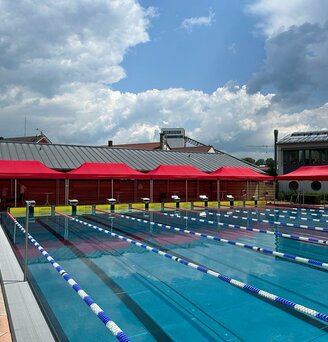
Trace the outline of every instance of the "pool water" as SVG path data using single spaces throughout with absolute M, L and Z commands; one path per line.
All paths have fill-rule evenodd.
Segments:
M 89 227 L 61 216 L 33 218 L 29 223 L 29 232 L 133 341 L 328 341 L 328 325 L 322 322 L 235 287 L 214 277 Z M 312 222 L 310 213 L 299 215 L 299 219 L 279 218 L 279 213 L 271 217 L 264 211 L 233 212 L 234 218 L 230 216 L 231 209 L 218 211 L 210 210 L 200 212 L 182 211 L 169 211 L 175 216 L 166 216 L 161 213 L 149 213 L 134 211 L 122 213 L 130 218 L 102 213 L 79 216 L 79 219 L 201 265 L 225 275 L 323 313 L 328 313 L 328 272 L 323 269 L 196 236 L 163 228 L 156 224 L 159 223 L 212 235 L 273 250 L 328 262 L 328 246 L 304 242 L 292 239 L 222 226 L 218 222 L 318 238 L 327 240 L 328 232 L 286 227 L 272 223 L 278 220 L 320 227 L 324 227 L 325 215 L 320 222 Z M 29 278 L 54 326 L 61 341 L 116 341 L 114 337 L 33 245 L 29 242 Z M 2 223 L 14 244 L 18 257 L 23 258 L 24 235 L 8 218 L 3 216 Z M 251 221 L 250 218 L 266 219 L 271 222 Z M 143 219 L 132 222 L 131 217 Z M 24 226 L 24 219 L 20 218 L 19 222 Z

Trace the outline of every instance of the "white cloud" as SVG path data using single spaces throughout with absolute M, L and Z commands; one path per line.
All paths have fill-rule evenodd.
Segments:
M 192 28 L 203 26 L 211 26 L 213 23 L 215 19 L 215 14 L 211 9 L 208 16 L 197 17 L 193 17 L 189 18 L 183 20 L 181 24 L 181 28 L 185 29 L 190 32 L 194 29 Z
M 278 0 L 274 1 L 266 0 L 258 0 L 248 6 L 248 11 L 258 16 L 260 32 L 264 33 L 267 38 L 265 47 L 266 55 L 262 69 L 254 74 L 248 83 L 249 92 L 261 91 L 265 87 L 269 86 L 277 95 L 275 100 L 293 106 L 306 103 L 308 101 L 320 105 L 327 101 L 327 82 L 328 62 L 327 56 L 328 50 L 328 22 L 327 18 L 328 8 L 328 0 L 294 0 L 288 1 Z
M 286 113 L 272 101 L 272 95 L 248 94 L 245 87 L 226 85 L 209 94 L 199 91 L 189 91 L 182 89 L 152 90 L 136 94 L 110 90 L 103 85 L 95 84 L 88 85 L 76 83 L 66 87 L 65 92 L 51 98 L 27 91 L 23 88 L 8 89 L 0 98 L 2 113 L 3 130 L 8 136 L 23 134 L 25 113 L 30 113 L 27 120 L 29 134 L 35 133 L 36 127 L 42 128 L 53 142 L 99 145 L 105 145 L 108 140 L 113 140 L 114 144 L 133 142 L 159 141 L 159 131 L 164 122 L 171 127 L 184 127 L 190 137 L 208 144 L 212 144 L 222 150 L 244 157 L 250 149 L 248 145 L 273 144 L 273 130 L 278 128 L 281 136 L 297 130 L 320 129 L 328 114 L 328 104 L 313 110 L 306 110 L 290 114 Z M 265 152 L 261 148 L 259 153 Z
M 147 10 L 142 8 L 136 0 L 73 0 L 69 1 L 33 0 L 0 0 L 0 7 L 0 88 L 10 85 L 25 86 L 36 91 L 49 96 L 61 90 L 61 87 L 74 82 L 96 82 L 110 84 L 114 83 L 125 77 L 125 71 L 120 65 L 127 50 L 135 45 L 149 41 L 147 30 L 149 23 L 149 18 L 153 16 L 155 12 L 153 8 Z
M 283 0 L 256 0 L 254 3 L 248 6 L 248 11 L 256 15 L 260 16 L 261 20 L 259 26 L 267 36 L 270 36 L 287 30 L 292 26 L 299 26 L 305 23 L 317 24 L 323 24 L 327 21 L 328 3 L 326 0 L 291 0 L 287 1 Z
M 249 149 L 247 145 L 271 144 L 273 140 L 273 129 L 278 128 L 282 135 L 298 130 L 320 129 L 328 114 L 328 103 L 313 110 L 297 111 L 290 114 L 279 105 L 271 94 L 264 95 L 257 91 L 266 82 L 264 73 L 253 94 L 247 93 L 246 87 L 230 82 L 210 94 L 194 90 L 189 91 L 182 89 L 150 90 L 135 94 L 110 90 L 108 85 L 126 77 L 121 63 L 127 51 L 138 44 L 147 42 L 149 38 L 147 31 L 150 18 L 156 15 L 154 9 L 143 9 L 136 0 L 73 0 L 69 2 L 44 0 L 0 0 L 0 82 L 1 136 L 17 136 L 23 134 L 25 116 L 27 120 L 27 134 L 35 134 L 37 127 L 43 130 L 53 142 L 102 145 L 109 139 L 116 144 L 159 140 L 158 130 L 163 126 L 184 127 L 190 137 L 243 157 Z M 316 81 L 317 88 L 324 80 L 322 70 L 328 66 L 326 61 L 327 41 L 323 24 L 310 24 L 302 30 L 295 28 L 285 31 L 285 36 L 277 35 L 269 41 L 268 67 L 276 65 L 277 84 L 282 75 L 295 75 L 284 73 L 283 62 L 279 67 L 277 56 L 298 56 L 287 48 L 292 45 L 288 37 L 298 38 L 296 46 L 301 47 L 308 52 L 302 71 L 311 70 L 310 83 Z M 208 17 L 186 19 L 184 28 L 192 30 L 195 26 L 212 25 L 215 13 L 210 12 Z M 315 42 L 305 40 L 311 35 L 318 37 Z M 271 30 L 276 30 L 277 25 L 272 18 Z M 302 32 L 308 32 L 304 40 Z M 284 47 L 279 54 L 278 47 Z M 292 63 L 293 59 L 283 58 Z

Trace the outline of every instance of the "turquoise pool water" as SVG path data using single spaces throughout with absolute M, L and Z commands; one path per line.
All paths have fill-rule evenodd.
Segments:
M 79 284 L 133 341 L 328 341 L 328 325 L 280 305 L 244 291 L 218 279 L 181 264 L 98 231 L 89 227 L 60 216 L 35 218 L 29 224 L 29 232 Z M 159 213 L 127 212 L 127 216 L 141 218 L 147 222 L 132 221 L 124 217 L 101 214 L 80 216 L 79 219 L 165 251 L 297 303 L 324 313 L 328 314 L 328 272 L 323 269 L 237 247 L 232 245 L 162 228 L 155 224 L 160 223 L 213 235 L 273 250 L 328 262 L 328 246 L 303 242 L 278 236 L 225 227 L 217 223 L 227 223 L 327 240 L 328 232 L 287 227 L 274 224 L 277 220 L 327 228 L 325 213 L 318 217 L 321 221 L 313 222 L 313 216 L 283 213 L 277 213 L 273 216 L 263 211 L 233 212 L 234 217 L 229 216 L 232 211 L 227 209 L 219 211 L 187 212 L 181 211 L 175 213 L 181 216 L 165 216 Z M 29 243 L 29 276 L 47 313 L 54 325 L 61 341 L 112 341 L 116 340 L 99 320 L 45 259 L 33 245 Z M 2 223 L 15 246 L 18 257 L 23 254 L 24 236 L 3 214 Z M 253 217 L 270 222 L 251 221 Z M 214 221 L 214 223 L 199 222 L 198 219 Z M 20 224 L 25 225 L 24 219 L 19 219 Z

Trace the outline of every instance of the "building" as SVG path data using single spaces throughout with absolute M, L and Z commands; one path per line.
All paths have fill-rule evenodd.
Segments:
M 27 143 L 46 144 L 52 144 L 52 143 L 48 137 L 46 137 L 42 132 L 38 135 L 31 136 L 15 137 L 11 137 L 7 138 L 3 137 L 0 137 L 0 142 L 10 142 Z
M 122 148 L 129 149 L 157 150 L 166 151 L 194 152 L 209 153 L 214 153 L 218 152 L 222 153 L 222 151 L 215 149 L 213 146 L 202 143 L 186 136 L 184 128 L 162 128 L 159 141 L 155 142 L 143 143 L 121 144 L 113 144 L 113 140 L 108 140 L 108 147 Z
M 321 131 L 295 132 L 286 136 L 277 142 L 277 156 L 278 162 L 277 166 L 278 175 L 286 174 L 295 170 L 302 166 L 328 165 L 328 130 L 323 130 Z M 293 191 L 316 192 L 327 192 L 328 190 L 323 182 L 313 181 L 315 182 L 307 181 L 302 183 L 294 181 L 289 182 L 285 181 L 283 182 L 279 182 L 279 189 L 284 192 Z
M 110 147 L 57 144 L 46 144 L 0 141 L 0 160 L 37 160 L 54 170 L 66 172 L 81 166 L 85 162 L 116 163 L 123 163 L 138 171 L 147 172 L 152 170 L 161 165 L 189 165 L 209 174 L 222 166 L 239 167 L 248 167 L 258 172 L 258 168 L 228 154 L 220 151 L 214 153 L 152 150 L 117 147 Z M 108 195 L 110 183 L 106 180 L 93 180 L 70 181 L 70 196 L 75 199 L 78 194 L 80 203 L 103 203 Z M 48 194 L 52 203 L 63 203 L 65 194 L 64 181 L 31 180 L 24 183 L 28 188 L 30 195 L 39 202 L 48 202 Z M 259 182 L 233 181 L 221 181 L 220 194 L 231 194 L 237 199 L 243 198 L 243 190 L 248 189 L 248 197 L 256 196 L 260 198 L 267 198 L 268 189 L 272 189 L 272 184 L 259 184 Z M 149 197 L 150 192 L 149 181 L 135 180 L 128 183 L 124 179 L 115 181 L 115 186 L 114 196 L 124 203 L 128 203 L 133 195 L 133 201 L 140 201 L 140 197 Z M 188 186 L 188 200 L 197 200 L 200 194 L 207 194 L 210 200 L 216 200 L 218 195 L 217 181 L 189 181 Z M 181 180 L 157 182 L 153 201 L 159 201 L 162 193 L 166 193 L 166 199 L 177 192 L 181 195 L 182 201 L 186 199 L 186 182 Z M 16 186 L 12 181 L 6 180 L 0 181 L 0 188 L 8 188 L 11 199 L 16 192 Z

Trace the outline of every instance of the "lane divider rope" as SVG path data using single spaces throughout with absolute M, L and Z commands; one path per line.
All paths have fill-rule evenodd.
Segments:
M 226 276 L 223 274 L 203 266 L 178 257 L 174 255 L 152 247 L 121 235 L 109 231 L 105 229 L 62 213 L 55 212 L 63 217 L 67 217 L 76 222 L 122 240 L 160 255 L 177 262 L 183 265 L 188 266 L 199 271 L 215 277 L 215 278 L 228 283 L 234 286 L 253 294 L 257 294 L 259 296 L 280 304 L 301 313 L 315 318 L 328 324 L 328 315 L 289 300 L 284 298 L 260 289 L 256 287 Z M 111 212 L 104 211 L 108 214 L 111 214 Z
M 321 210 L 315 211 L 317 210 L 306 211 L 309 209 L 306 209 L 302 208 L 298 210 L 297 208 L 291 208 L 290 210 L 286 210 L 276 209 L 265 207 L 264 210 L 270 212 L 282 212 L 288 214 L 293 214 L 304 215 L 317 216 L 328 217 L 328 214 L 323 214 L 328 212 L 325 210 Z M 260 208 L 259 206 L 258 208 Z
M 262 253 L 266 255 L 272 255 L 297 261 L 302 263 L 309 264 L 315 266 L 319 266 L 328 269 L 328 263 L 326 263 L 316 260 L 293 255 L 291 254 L 279 252 L 264 248 L 248 244 L 241 243 L 234 240 L 226 239 L 211 235 L 197 232 L 186 229 L 179 228 L 174 226 L 163 224 L 139 218 L 122 214 L 118 212 L 116 215 L 124 218 L 129 220 L 155 225 L 161 228 L 164 228 L 169 230 L 181 232 L 192 235 L 229 244 Z M 133 209 L 145 212 L 152 212 L 145 210 L 141 209 L 131 208 Z M 153 213 L 162 215 L 166 215 L 167 213 L 157 212 L 153 212 Z M 100 210 L 96 211 L 105 212 Z M 170 216 L 173 214 L 168 214 Z
M 111 333 L 121 342 L 127 342 L 131 341 L 129 338 L 118 326 L 101 308 L 78 284 L 55 260 L 29 233 L 28 238 L 32 243 L 41 253 L 54 268 L 79 296 L 89 307 L 92 311 L 102 322 Z M 26 232 L 25 228 L 8 212 L 7 213 L 11 219 L 20 230 L 25 234 Z
M 328 220 L 319 219 L 315 218 L 303 217 L 290 216 L 278 214 L 273 214 L 267 213 L 251 210 L 245 210 L 233 209 L 233 212 L 239 213 L 243 213 L 255 215 L 259 215 L 267 217 L 276 217 L 289 219 L 294 220 L 298 220 L 315 222 L 328 223 Z M 197 205 L 194 205 L 194 207 L 218 211 L 221 208 L 209 207 L 201 206 Z
M 296 223 L 292 223 L 279 221 L 272 221 L 264 219 L 253 218 L 249 218 L 244 216 L 241 216 L 233 215 L 233 212 L 226 212 L 226 214 L 218 213 L 216 213 L 206 212 L 210 215 L 215 215 L 217 216 L 238 219 L 255 222 L 260 222 L 272 224 L 289 227 L 298 228 L 302 229 L 319 231 L 328 232 L 328 228 L 319 227 L 300 224 Z M 239 212 L 241 213 L 243 212 L 239 210 L 235 210 L 235 212 Z
M 188 216 L 180 216 L 180 217 L 194 221 L 202 222 L 203 223 L 216 224 L 225 227 L 239 229 L 243 230 L 250 231 L 267 234 L 270 235 L 274 235 L 282 237 L 294 239 L 296 240 L 328 245 L 328 241 L 326 240 L 319 239 L 312 237 L 305 237 L 293 234 L 289 234 L 273 231 L 242 226 L 243 225 L 237 225 L 220 222 L 216 222 L 203 219 L 197 219 L 193 217 L 189 218 Z M 172 209 L 176 210 L 176 208 L 165 206 L 164 208 Z M 183 209 L 179 209 L 182 211 L 187 211 L 189 210 Z M 179 214 L 175 214 L 173 215 L 177 215 Z

